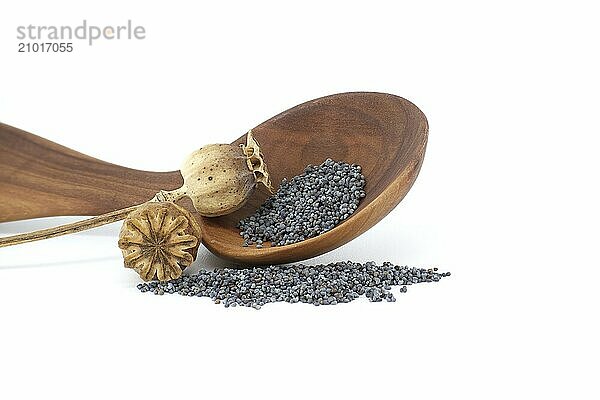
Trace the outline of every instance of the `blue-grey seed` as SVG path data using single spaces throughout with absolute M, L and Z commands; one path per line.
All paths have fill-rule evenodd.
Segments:
M 309 266 L 302 264 L 283 266 L 256 267 L 252 269 L 239 269 L 225 268 L 212 271 L 202 270 L 193 275 L 185 275 L 177 279 L 166 282 L 156 282 L 140 283 L 135 287 L 142 292 L 151 292 L 157 295 L 177 293 L 184 296 L 195 297 L 209 297 L 216 304 L 220 303 L 227 307 L 245 306 L 260 309 L 264 304 L 273 302 L 306 303 L 316 305 L 334 305 L 350 302 L 362 296 L 372 302 L 397 301 L 390 289 L 400 285 L 399 293 L 407 292 L 407 285 L 428 282 L 437 282 L 442 278 L 450 276 L 450 272 L 437 272 L 437 268 L 422 269 L 396 265 L 386 262 L 378 266 L 375 262 L 358 263 L 347 261 L 322 265 Z

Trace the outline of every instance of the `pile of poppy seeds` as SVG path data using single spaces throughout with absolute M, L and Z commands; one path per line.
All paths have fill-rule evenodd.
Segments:
M 272 246 L 282 246 L 302 241 L 319 235 L 330 230 L 347 218 L 356 210 L 361 199 L 365 197 L 365 177 L 361 173 L 361 166 L 328 159 L 319 166 L 308 165 L 302 173 L 288 181 L 284 178 L 275 194 L 265 201 L 254 214 L 240 221 L 238 227 L 244 240 L 243 246 L 255 245 L 259 248 L 263 247 L 263 243 L 270 242 Z
M 426 282 L 438 282 L 442 277 L 450 276 L 450 272 L 442 273 L 437 272 L 437 268 L 425 269 L 394 265 L 388 262 L 378 265 L 373 262 L 357 263 L 348 261 L 321 265 L 310 266 L 304 265 L 257 267 L 250 269 L 234 269 L 228 268 L 211 271 L 202 270 L 197 274 L 186 276 L 167 282 L 153 282 L 137 284 L 137 288 L 142 292 L 149 292 L 159 295 L 177 293 L 184 296 L 209 297 L 217 304 L 222 304 L 226 307 L 244 306 L 259 309 L 265 304 L 274 302 L 307 303 L 315 305 L 333 305 L 350 302 L 362 296 L 366 297 L 372 302 L 388 301 L 393 303 L 396 299 L 391 291 L 392 286 L 401 286 L 399 292 L 405 293 L 408 285 Z

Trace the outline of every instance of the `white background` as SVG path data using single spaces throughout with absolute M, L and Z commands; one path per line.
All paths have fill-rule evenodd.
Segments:
M 598 108 L 599 104 L 598 13 L 589 2 L 502 2 L 495 7 L 479 1 L 430 2 L 252 2 L 203 5 L 198 2 L 124 2 L 120 0 L 87 5 L 82 2 L 4 2 L 0 14 L 0 120 L 110 162 L 147 170 L 175 170 L 186 154 L 208 142 L 227 142 L 264 120 L 296 104 L 328 94 L 360 90 L 388 92 L 408 98 L 422 109 L 430 122 L 430 139 L 421 175 L 404 201 L 381 223 L 346 246 L 309 262 L 385 260 L 415 266 L 437 266 L 453 275 L 437 284 L 413 286 L 394 303 L 369 303 L 366 299 L 334 307 L 281 304 L 267 305 L 261 310 L 217 307 L 207 299 L 139 294 L 137 274 L 124 268 L 116 241 L 119 223 L 84 234 L 0 249 L 0 398 L 259 398 L 263 399 L 352 398 L 598 398 L 598 277 Z M 17 25 L 79 25 L 84 18 L 95 25 L 119 25 L 130 19 L 146 28 L 146 40 L 79 43 L 71 54 L 17 54 Z M 76 219 L 58 218 L 0 224 L 0 235 L 18 233 Z M 203 249 L 193 269 L 227 265 Z

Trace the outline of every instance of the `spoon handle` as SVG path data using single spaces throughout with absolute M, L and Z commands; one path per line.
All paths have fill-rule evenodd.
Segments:
M 152 172 L 136 170 L 108 163 L 80 153 L 40 137 L 5 124 L 0 123 L 0 222 L 20 220 L 40 217 L 74 215 L 97 215 L 132 206 L 147 201 L 159 190 L 171 190 L 180 187 L 183 181 L 179 171 L 167 172 Z

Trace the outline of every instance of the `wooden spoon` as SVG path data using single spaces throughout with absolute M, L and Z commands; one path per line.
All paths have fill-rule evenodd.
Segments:
M 397 205 L 410 189 L 419 172 L 427 143 L 428 125 L 424 114 L 412 103 L 400 97 L 382 93 L 357 92 L 338 94 L 315 99 L 292 108 L 264 122 L 252 130 L 264 153 L 275 186 L 285 177 L 290 178 L 301 173 L 308 164 L 319 164 L 328 158 L 361 165 L 366 179 L 366 196 L 352 216 L 324 234 L 295 244 L 278 247 L 242 247 L 243 241 L 236 226 L 240 219 L 254 212 L 268 196 L 267 190 L 259 189 L 243 208 L 232 214 L 216 218 L 196 217 L 202 220 L 202 243 L 215 255 L 243 264 L 274 264 L 299 261 L 328 252 L 352 240 L 377 223 Z M 0 222 L 51 216 L 78 215 L 97 215 L 149 201 L 159 189 L 171 190 L 180 187 L 183 181 L 180 172 L 150 172 L 131 169 L 101 161 L 5 124 L 0 124 Z M 245 133 L 233 143 L 243 143 Z M 192 211 L 191 203 L 183 201 L 184 205 Z

